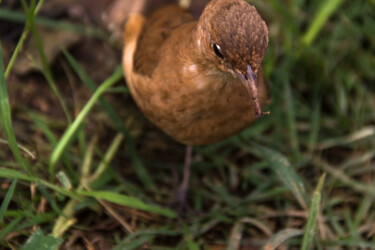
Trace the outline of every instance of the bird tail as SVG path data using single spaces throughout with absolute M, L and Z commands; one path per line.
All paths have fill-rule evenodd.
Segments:
M 126 23 L 123 35 L 123 38 L 125 46 L 124 45 L 123 61 L 125 72 L 123 73 L 127 74 L 133 71 L 133 62 L 134 54 L 136 50 L 137 44 L 138 39 L 143 29 L 144 23 L 145 23 L 145 19 L 142 15 L 134 13 L 129 15 Z

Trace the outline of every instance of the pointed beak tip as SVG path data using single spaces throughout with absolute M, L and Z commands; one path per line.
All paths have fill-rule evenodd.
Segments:
M 256 76 L 253 71 L 250 65 L 247 65 L 247 71 L 244 75 L 243 73 L 241 77 L 242 81 L 246 88 L 254 104 L 255 118 L 258 119 L 262 118 L 263 114 L 260 103 L 258 89 L 256 80 Z

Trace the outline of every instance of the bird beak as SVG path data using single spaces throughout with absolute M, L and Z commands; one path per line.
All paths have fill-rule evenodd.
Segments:
M 247 72 L 244 74 L 240 74 L 240 78 L 242 82 L 246 88 L 250 96 L 254 103 L 255 112 L 255 116 L 258 118 L 262 118 L 262 112 L 259 99 L 258 88 L 256 80 L 256 76 L 253 71 L 250 65 L 248 65 L 247 68 Z

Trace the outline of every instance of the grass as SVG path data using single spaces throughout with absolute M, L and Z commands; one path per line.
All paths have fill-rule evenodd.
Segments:
M 298 0 L 285 2 L 252 0 L 254 4 L 266 20 L 270 31 L 270 43 L 263 65 L 271 90 L 272 104 L 268 107 L 272 115 L 258 121 L 239 135 L 218 143 L 194 149 L 191 182 L 188 198 L 191 210 L 181 218 L 168 205 L 173 193 L 173 176 L 182 172 L 184 148 L 153 127 L 139 112 L 122 80 L 122 71 L 114 65 L 103 79 L 98 80 L 76 50 L 63 51 L 56 65 L 50 65 L 44 60 L 43 41 L 36 27 L 47 26 L 56 30 L 65 29 L 79 33 L 86 39 L 110 47 L 106 33 L 99 29 L 36 16 L 43 2 L 30 1 L 30 6 L 23 1 L 24 11 L 15 13 L 0 6 L 1 23 L 20 22 L 26 25 L 11 54 L 0 46 L 0 156 L 0 248 L 21 249 L 71 249 L 75 247 L 95 249 L 244 249 L 248 248 L 273 249 L 283 246 L 288 249 L 375 249 L 375 183 L 373 177 L 375 169 L 375 74 L 373 68 L 375 64 L 375 21 L 373 17 L 374 1 L 351 2 L 332 0 L 322 2 Z M 28 37 L 35 41 L 42 60 L 41 72 L 29 74 L 21 78 L 12 77 L 12 68 L 23 52 L 22 48 Z M 43 111 L 31 101 L 21 99 L 14 87 L 36 80 L 44 90 L 38 98 L 56 101 L 48 103 L 55 112 Z M 83 91 L 85 98 L 75 98 Z M 9 45 L 9 41 L 2 40 L 2 45 Z M 116 53 L 121 53 L 115 48 L 109 48 Z M 68 92 L 64 86 L 71 86 Z M 118 66 L 121 60 L 115 59 Z

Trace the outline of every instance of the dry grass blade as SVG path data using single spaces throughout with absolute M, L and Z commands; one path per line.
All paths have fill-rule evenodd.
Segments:
M 339 180 L 346 185 L 351 187 L 354 190 L 358 192 L 368 194 L 374 197 L 375 197 L 375 190 L 372 185 L 368 185 L 360 183 L 352 179 L 339 169 L 336 168 L 325 161 L 324 160 L 317 157 L 313 157 L 312 160 L 314 164 L 314 165 L 322 167 L 323 170 L 330 174 L 334 178 Z
M 337 146 L 341 146 L 357 142 L 361 140 L 368 139 L 375 137 L 375 127 L 373 126 L 368 126 L 354 132 L 351 134 L 347 136 L 336 138 L 332 138 L 325 141 L 321 142 L 317 145 L 317 149 L 322 150 L 333 147 Z
M 235 223 L 230 236 L 227 248 L 225 249 L 230 250 L 236 250 L 240 249 L 241 241 L 244 227 L 244 223 L 241 221 L 237 221 L 239 222 Z
M 268 240 L 266 244 L 263 248 L 263 250 L 272 250 L 276 249 L 285 241 L 294 237 L 298 236 L 303 235 L 304 231 L 295 229 L 285 229 L 277 233 Z

